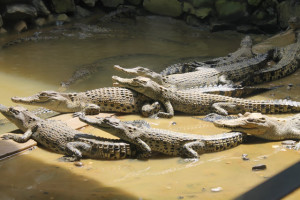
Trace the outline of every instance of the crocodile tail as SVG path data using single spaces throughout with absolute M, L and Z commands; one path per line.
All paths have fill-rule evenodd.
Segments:
M 242 143 L 246 140 L 246 135 L 240 132 L 230 132 L 228 133 L 224 133 L 215 135 L 211 136 L 213 135 L 208 136 L 209 138 L 210 139 L 205 139 L 206 146 L 205 147 L 205 151 L 208 152 L 216 152 L 225 150 L 230 149 L 237 146 Z
M 262 101 L 250 101 L 245 104 L 245 112 L 259 112 L 265 114 L 274 114 L 287 113 L 300 112 L 300 102 L 292 101 L 284 99 L 285 100 L 279 99 L 281 100 Z

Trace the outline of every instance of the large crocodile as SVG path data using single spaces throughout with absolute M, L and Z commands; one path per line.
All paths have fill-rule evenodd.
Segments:
M 296 114 L 296 115 L 284 118 L 271 117 L 264 115 L 260 113 L 246 113 L 243 115 L 239 115 L 239 118 L 235 119 L 225 120 L 220 120 L 214 121 L 214 124 L 219 127 L 228 128 L 234 131 L 239 131 L 244 133 L 253 135 L 264 139 L 273 140 L 296 139 L 300 139 L 300 114 Z M 295 147 L 300 150 L 300 143 Z
M 273 60 L 277 63 L 270 68 L 266 68 L 259 70 L 242 82 L 242 85 L 250 85 L 257 84 L 265 82 L 272 81 L 282 78 L 291 74 L 296 71 L 299 67 L 300 51 L 300 33 L 296 32 L 295 31 L 296 37 L 296 42 L 285 47 L 278 49 L 276 53 L 274 53 L 274 57 Z
M 53 120 L 45 120 L 38 117 L 23 107 L 12 107 L 8 108 L 0 104 L 0 112 L 20 129 L 25 133 L 23 135 L 15 134 L 10 134 L 2 135 L 2 139 L 11 139 L 17 142 L 22 143 L 32 139 L 47 149 L 68 156 L 63 160 L 70 161 L 80 160 L 83 157 L 98 159 L 120 159 L 134 157 L 136 153 L 135 146 L 124 141 L 120 140 L 103 138 L 88 134 L 83 133 L 73 129 L 66 125 L 65 123 Z
M 133 113 L 140 113 L 145 116 L 152 115 L 160 109 L 159 103 L 155 102 L 153 103 L 151 99 L 143 95 L 129 89 L 116 87 L 105 87 L 102 88 L 91 90 L 84 92 L 74 93 L 66 93 L 51 91 L 44 91 L 28 97 L 13 97 L 11 98 L 13 102 L 18 103 L 29 105 L 41 106 L 48 109 L 58 112 L 65 113 L 84 112 L 87 114 L 97 114 L 101 111 L 102 112 L 110 112 Z
M 253 111 L 265 113 L 277 113 L 300 112 L 300 102 L 289 101 L 285 100 L 270 101 L 264 100 L 251 100 L 238 98 L 234 98 L 225 96 L 202 93 L 185 90 L 174 90 L 164 87 L 149 79 L 150 78 L 140 77 L 129 79 L 112 76 L 115 85 L 132 89 L 160 102 L 164 105 L 166 112 L 158 112 L 159 117 L 174 117 L 174 110 L 191 114 L 207 114 L 215 111 L 220 114 L 235 114 L 243 112 L 253 112 Z
M 138 67 L 130 69 L 126 69 L 121 67 L 117 65 L 114 66 L 115 69 L 126 73 L 134 75 L 147 77 L 160 84 L 166 87 L 173 87 L 177 89 L 184 89 L 203 85 L 212 84 L 226 84 L 234 82 L 242 81 L 250 76 L 256 71 L 265 66 L 269 59 L 271 53 L 261 54 L 251 58 L 232 64 L 214 68 L 207 67 L 203 67 L 197 68 L 197 71 L 180 74 L 175 74 L 164 76 L 149 69 L 142 67 Z
M 137 157 L 142 159 L 146 159 L 150 157 L 152 152 L 159 152 L 171 156 L 180 156 L 186 158 L 198 158 L 201 153 L 216 152 L 234 147 L 243 142 L 244 137 L 242 133 L 236 132 L 208 136 L 174 132 L 166 130 L 152 128 L 144 122 L 144 124 L 138 127 L 128 123 L 125 123 L 115 118 L 101 118 L 95 119 L 87 118 L 84 116 L 79 116 L 80 120 L 86 123 L 109 133 L 136 145 L 139 150 Z
M 254 55 L 252 51 L 252 40 L 250 36 L 245 36 L 242 40 L 240 44 L 240 48 L 236 51 L 227 55 L 228 56 L 216 58 L 209 60 L 203 61 L 201 62 L 197 61 L 182 63 L 173 64 L 162 71 L 159 73 L 163 76 L 174 74 L 179 74 L 183 73 L 196 71 L 198 67 L 213 67 L 211 68 L 219 67 L 225 65 L 229 65 L 234 63 L 237 62 L 254 57 Z

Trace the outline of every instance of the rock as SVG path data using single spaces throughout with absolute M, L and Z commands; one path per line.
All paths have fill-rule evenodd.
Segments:
M 248 0 L 248 4 L 252 6 L 258 6 L 260 4 L 262 0 Z
M 90 11 L 83 8 L 77 5 L 76 8 L 76 15 L 78 18 L 90 16 L 92 13 Z
M 0 17 L 0 29 L 3 25 L 3 22 L 1 14 Z
M 38 12 L 39 14 L 44 15 L 49 15 L 50 13 L 50 12 L 42 0 L 33 0 L 32 3 Z
M 202 7 L 204 8 L 200 8 L 195 10 L 195 14 L 198 18 L 203 19 L 209 16 L 212 12 L 212 8 L 206 7 L 208 8 Z
M 182 13 L 182 7 L 181 2 L 180 2 L 177 0 L 144 0 L 143 5 L 144 9 L 145 9 L 150 12 L 155 14 L 173 17 L 177 17 L 181 15 Z
M 260 165 L 256 165 L 252 167 L 252 171 L 264 170 L 268 167 L 264 164 L 258 164 Z
M 46 19 L 41 17 L 42 18 L 37 18 L 35 21 L 35 25 L 41 27 L 47 24 L 47 20 Z
M 223 188 L 221 187 L 217 187 L 215 188 L 211 188 L 211 191 L 214 192 L 219 192 L 223 190 Z
M 248 155 L 249 154 L 242 154 L 242 160 L 247 161 L 249 160 Z
M 22 20 L 23 21 L 20 21 L 14 25 L 14 30 L 18 32 L 20 32 L 24 31 L 28 29 L 26 22 Z
M 56 13 L 61 13 L 74 12 L 75 10 L 75 5 L 74 0 L 51 0 L 53 8 Z
M 247 4 L 244 2 L 228 0 L 217 0 L 215 4 L 216 9 L 219 19 L 220 20 L 224 20 L 232 22 L 246 21 L 245 20 L 248 16 L 247 8 Z
M 83 167 L 83 163 L 81 162 L 76 162 L 73 164 L 77 167 Z
M 0 28 L 0 34 L 3 34 L 7 33 L 6 28 L 5 30 L 2 26 L 2 28 Z
M 140 5 L 142 2 L 142 0 L 126 0 L 131 4 L 136 5 Z
M 214 2 L 213 0 L 185 0 L 188 2 L 195 8 L 206 7 L 206 6 L 211 7 L 213 6 Z
M 31 18 L 35 18 L 37 15 L 37 11 L 33 6 L 25 4 L 16 4 L 12 5 L 8 5 L 6 6 L 6 10 L 3 15 L 4 18 L 11 20 L 16 20 L 14 21 L 21 20 Z
M 94 7 L 96 3 L 98 0 L 82 0 L 82 2 L 86 5 L 90 7 Z
M 124 4 L 124 0 L 101 0 L 102 4 L 106 7 L 110 7 L 114 8 L 122 4 Z
M 296 3 L 297 4 L 292 4 L 292 1 L 288 0 L 289 1 L 283 1 L 279 4 L 277 5 L 278 21 L 279 24 L 282 29 L 286 29 L 288 26 L 288 22 L 290 18 L 296 16 L 300 16 L 300 5 Z
M 196 16 L 201 19 L 203 19 L 210 15 L 212 11 L 212 8 L 208 7 L 198 8 L 200 9 L 195 9 L 192 5 L 192 4 L 185 2 L 183 4 L 183 12 L 184 12 L 195 15 Z
M 58 16 L 57 14 L 56 21 L 63 22 L 70 22 L 70 18 L 65 14 L 59 14 Z

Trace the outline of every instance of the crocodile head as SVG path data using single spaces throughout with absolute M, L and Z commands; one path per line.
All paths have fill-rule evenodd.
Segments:
M 239 118 L 235 119 L 225 120 L 218 120 L 214 121 L 214 125 L 218 127 L 221 127 L 228 128 L 234 131 L 237 131 L 257 136 L 261 136 L 274 129 L 274 124 L 271 119 L 271 118 L 261 114 L 262 113 L 249 113 L 247 112 L 243 115 L 239 114 Z
M 162 85 L 163 79 L 162 75 L 155 72 L 147 68 L 141 67 L 139 66 L 134 68 L 128 69 L 122 67 L 118 65 L 114 65 L 114 69 L 118 71 L 120 71 L 129 74 L 137 76 L 140 76 L 149 78 L 154 81 Z
M 119 86 L 128 88 L 132 89 L 149 97 L 156 100 L 162 100 L 162 94 L 165 94 L 163 93 L 163 89 L 165 93 L 167 89 L 155 82 L 148 78 L 144 77 L 138 77 L 130 79 L 118 77 L 119 76 L 113 76 L 112 79 L 114 83 L 114 86 Z
M 79 118 L 81 121 L 86 123 L 94 127 L 109 133 L 115 136 L 126 140 L 126 134 L 122 134 L 125 132 L 127 132 L 127 128 L 124 123 L 120 120 L 116 118 L 112 117 L 108 117 L 102 118 L 103 117 L 92 118 L 88 118 L 83 115 L 80 115 Z
M 32 96 L 26 97 L 12 97 L 11 100 L 16 103 L 19 103 L 27 105 L 41 106 L 45 108 L 59 112 L 76 112 L 80 111 L 80 108 L 76 109 L 75 106 L 79 107 L 79 105 L 77 105 L 72 101 L 73 95 L 72 97 L 72 93 L 63 93 L 52 91 L 42 91 Z
M 36 123 L 40 118 L 36 116 L 25 108 L 20 106 L 13 107 L 9 107 L 9 108 L 1 104 L 0 105 L 0 111 L 7 119 L 13 123 L 20 129 L 25 132 L 26 130 L 36 124 Z

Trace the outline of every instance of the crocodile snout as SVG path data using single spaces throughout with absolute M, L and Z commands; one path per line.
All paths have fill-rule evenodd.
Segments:
M 9 111 L 7 110 L 9 109 L 5 106 L 1 104 L 0 105 L 0 111 L 1 113 Z

